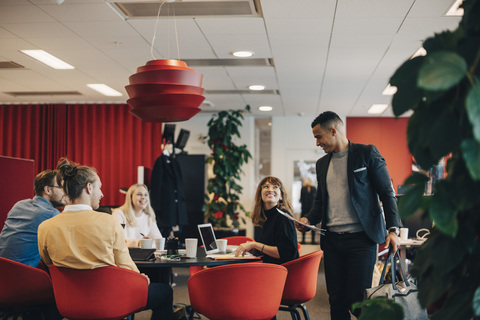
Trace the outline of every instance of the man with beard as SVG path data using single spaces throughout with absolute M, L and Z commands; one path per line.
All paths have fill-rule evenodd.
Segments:
M 8 214 L 4 227 L 0 235 L 0 257 L 8 259 L 34 267 L 39 266 L 40 258 L 38 248 L 37 233 L 38 227 L 42 222 L 55 216 L 61 213 L 55 207 L 64 207 L 66 199 L 62 186 L 63 180 L 57 170 L 45 170 L 35 177 L 34 184 L 35 198 L 22 200 L 14 205 Z

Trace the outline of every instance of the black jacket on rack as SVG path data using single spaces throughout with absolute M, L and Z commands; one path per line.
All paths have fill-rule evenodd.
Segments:
M 173 156 L 163 154 L 156 159 L 154 166 L 152 170 L 150 185 L 150 197 L 151 205 L 155 211 L 156 215 L 157 223 L 159 227 L 164 226 L 187 225 L 188 221 L 187 210 L 182 176 L 177 159 Z

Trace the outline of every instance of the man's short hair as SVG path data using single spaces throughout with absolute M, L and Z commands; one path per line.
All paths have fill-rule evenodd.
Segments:
M 343 124 L 343 122 L 339 116 L 334 112 L 330 111 L 325 111 L 317 116 L 314 120 L 311 125 L 311 128 L 314 128 L 315 126 L 320 124 L 323 130 L 324 129 L 328 129 L 328 125 L 329 126 L 335 123 L 339 123 Z
M 44 187 L 47 186 L 52 186 L 54 185 L 55 179 L 59 179 L 57 177 L 58 170 L 47 170 L 40 172 L 35 178 L 34 183 L 34 187 L 35 195 L 39 196 L 43 196 L 44 192 Z

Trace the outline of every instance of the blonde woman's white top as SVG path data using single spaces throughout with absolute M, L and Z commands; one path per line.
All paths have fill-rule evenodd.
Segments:
M 136 226 L 132 226 L 128 225 L 125 214 L 122 209 L 114 209 L 112 214 L 121 224 L 125 224 L 125 229 L 124 227 L 126 242 L 127 240 L 127 246 L 132 247 L 139 246 L 139 240 L 145 236 L 149 238 L 154 239 L 161 238 L 162 236 L 155 221 L 154 221 L 146 214 L 143 211 L 139 217 L 135 216 L 136 222 Z

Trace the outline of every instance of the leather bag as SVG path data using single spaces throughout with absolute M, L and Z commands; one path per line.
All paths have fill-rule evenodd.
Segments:
M 391 249 L 390 250 L 382 272 L 379 285 L 373 288 L 366 289 L 364 300 L 382 297 L 392 299 L 398 304 L 402 306 L 404 311 L 404 319 L 409 320 L 427 320 L 428 316 L 425 308 L 422 308 L 418 299 L 418 293 L 416 285 L 406 280 L 406 277 L 403 265 L 400 259 L 398 250 L 394 255 Z M 391 275 L 392 283 L 384 283 L 387 268 L 389 261 L 391 265 Z M 402 280 L 397 282 L 396 275 L 396 265 L 397 259 L 400 265 Z

